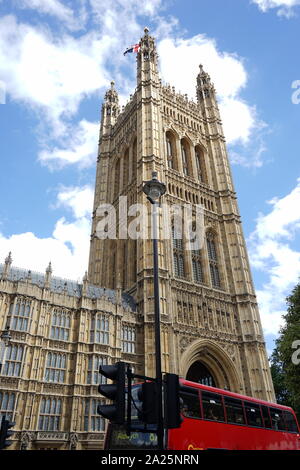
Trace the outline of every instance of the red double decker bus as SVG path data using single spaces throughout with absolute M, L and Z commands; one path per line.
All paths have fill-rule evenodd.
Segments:
M 166 431 L 165 441 L 167 450 L 196 450 L 217 449 L 240 450 L 300 450 L 300 430 L 295 413 L 291 408 L 219 389 L 180 379 L 180 391 L 181 411 L 183 420 L 180 428 Z M 124 428 L 118 425 L 109 424 L 106 437 L 105 449 L 157 449 L 157 439 L 155 432 L 143 432 L 135 431 L 128 436 Z M 137 409 L 139 409 L 138 392 L 140 385 L 134 385 L 132 391 L 132 396 L 134 404 L 132 408 L 132 421 L 138 427 Z

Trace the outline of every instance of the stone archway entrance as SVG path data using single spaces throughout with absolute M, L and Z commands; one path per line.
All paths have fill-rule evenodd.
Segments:
M 195 361 L 190 367 L 186 375 L 186 379 L 191 381 L 210 386 L 215 387 L 216 385 L 215 379 L 210 371 L 202 362 L 198 361 Z
M 212 340 L 204 339 L 199 339 L 190 344 L 188 348 L 184 352 L 181 358 L 180 365 L 180 374 L 188 380 L 217 387 L 217 388 L 226 389 L 237 393 L 241 393 L 241 384 L 234 360 L 232 360 L 224 349 L 219 344 Z

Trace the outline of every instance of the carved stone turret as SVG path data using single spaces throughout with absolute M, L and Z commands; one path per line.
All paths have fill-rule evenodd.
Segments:
M 9 275 L 11 266 L 12 264 L 12 258 L 11 253 L 10 251 L 8 255 L 5 259 L 4 268 L 2 276 L 2 279 L 7 279 Z
M 84 277 L 83 278 L 82 292 L 82 296 L 86 296 L 87 295 L 88 285 L 88 274 L 86 270 Z
M 109 134 L 112 126 L 114 125 L 120 112 L 119 101 L 118 94 L 115 88 L 115 82 L 111 80 L 111 88 L 106 92 L 104 100 L 102 107 L 101 128 L 101 135 Z
M 45 286 L 46 288 L 50 288 L 52 273 L 52 266 L 50 261 L 49 264 L 46 270 L 45 281 Z
M 216 98 L 216 93 L 214 85 L 211 80 L 210 75 L 204 71 L 202 63 L 199 66 L 200 70 L 197 79 L 197 84 L 196 88 L 197 100 L 201 110 L 202 117 L 210 118 L 214 117 L 220 120 L 220 116 Z
M 159 82 L 158 67 L 158 56 L 154 37 L 149 35 L 149 30 L 146 26 L 144 29 L 144 35 L 140 41 L 140 47 L 139 51 L 137 55 L 137 85 L 147 82 L 151 80 L 155 82 Z

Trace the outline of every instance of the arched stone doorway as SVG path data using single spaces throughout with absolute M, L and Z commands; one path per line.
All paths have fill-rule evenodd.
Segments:
M 210 371 L 202 362 L 198 361 L 195 361 L 190 367 L 186 375 L 186 379 L 191 381 L 210 386 L 215 387 L 216 385 L 215 379 Z
M 204 339 L 200 339 L 193 342 L 184 352 L 180 361 L 180 375 L 188 380 L 202 383 L 206 381 L 211 382 L 215 387 L 232 391 L 240 394 L 242 390 L 242 380 L 240 379 L 234 362 L 227 353 L 219 344 L 212 340 Z

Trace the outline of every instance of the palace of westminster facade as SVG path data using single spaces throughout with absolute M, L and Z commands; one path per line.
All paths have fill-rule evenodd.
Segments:
M 175 373 L 188 379 L 271 401 L 275 401 L 262 330 L 237 204 L 214 87 L 201 65 L 196 84 L 197 103 L 162 83 L 159 77 L 155 42 L 146 29 L 137 56 L 137 88 L 124 109 L 120 110 L 114 82 L 106 93 L 102 107 L 89 266 L 81 284 L 53 276 L 51 262 L 43 274 L 13 267 L 11 253 L 0 267 L 0 332 L 9 326 L 11 337 L 0 372 L 0 412 L 16 422 L 13 449 L 102 449 L 106 423 L 95 411 L 101 398 L 97 390 L 99 382 L 99 364 L 110 364 L 120 360 L 132 365 L 136 373 L 155 376 L 153 274 L 152 240 L 136 239 L 101 239 L 97 238 L 98 206 L 109 202 L 118 210 L 119 196 L 127 196 L 128 205 L 138 203 L 149 204 L 143 192 L 143 185 L 155 171 L 166 186 L 164 203 L 202 205 L 204 209 L 205 242 L 201 250 L 187 251 L 181 239 L 158 239 L 159 261 L 162 358 L 162 371 Z

